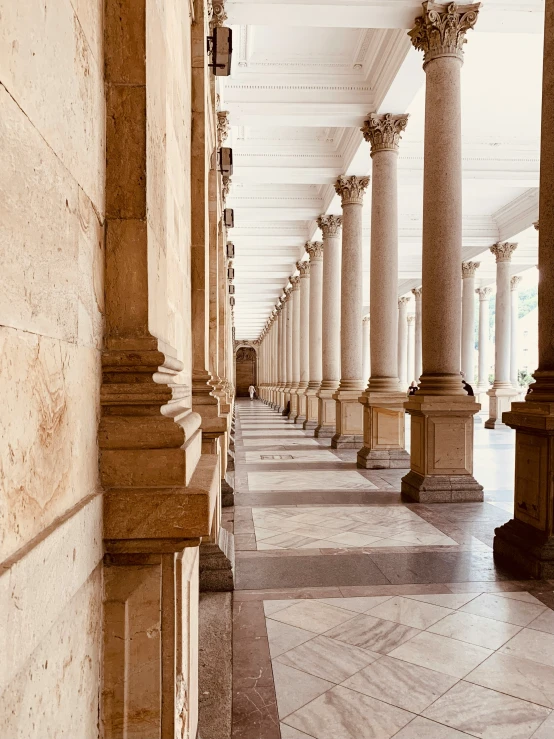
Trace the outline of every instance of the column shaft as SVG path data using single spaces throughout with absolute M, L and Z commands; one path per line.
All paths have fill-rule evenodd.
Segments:
M 511 330 L 510 349 L 510 377 L 512 386 L 519 392 L 518 359 L 518 330 L 519 308 L 519 292 L 518 287 L 522 278 L 519 276 L 513 276 L 510 283 L 511 291 L 511 313 L 510 326 Z
M 366 315 L 363 319 L 362 324 L 362 382 L 364 386 L 368 384 L 370 372 L 370 316 Z
M 309 379 L 308 386 L 305 392 L 306 398 L 306 419 L 302 425 L 305 430 L 315 430 L 318 424 L 318 401 L 317 394 L 320 388 L 322 377 L 322 302 L 323 258 L 323 242 L 308 242 L 305 246 L 310 258 L 309 335 Z
M 408 346 L 407 306 L 410 299 L 406 297 L 398 299 L 398 331 L 397 358 L 398 376 L 401 389 L 406 392 L 408 384 L 408 366 L 407 362 Z
M 478 262 L 464 262 L 462 265 L 462 319 L 461 368 L 467 383 L 473 386 L 474 382 L 475 309 L 475 272 L 481 263 Z
M 298 408 L 294 423 L 304 423 L 307 414 L 306 411 L 307 402 L 305 393 L 308 386 L 309 378 L 309 343 L 310 327 L 309 323 L 310 315 L 310 265 L 308 261 L 296 263 L 300 272 L 300 380 L 298 390 Z
M 422 300 L 421 302 L 422 292 L 421 288 L 414 288 L 412 291 L 415 301 L 415 356 L 414 360 L 415 368 L 415 380 L 419 385 L 419 381 L 422 371 Z
M 407 384 L 409 387 L 415 379 L 415 315 L 408 315 L 407 320 Z
M 291 394 L 291 409 L 289 417 L 293 421 L 298 414 L 298 388 L 300 380 L 300 282 L 299 275 L 291 278 L 292 288 L 292 292 L 291 296 L 292 302 L 292 371 Z

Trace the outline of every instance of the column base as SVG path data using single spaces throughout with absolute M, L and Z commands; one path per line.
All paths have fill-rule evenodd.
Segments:
M 318 400 L 317 393 L 318 389 L 317 387 L 313 388 L 308 387 L 305 392 L 306 404 L 306 419 L 303 424 L 303 429 L 309 431 L 314 431 L 318 424 Z
M 343 390 L 339 389 L 333 396 L 336 404 L 336 432 L 331 440 L 331 447 L 336 449 L 347 448 L 352 448 L 357 449 L 363 445 L 363 411 L 362 407 L 358 401 L 360 394 L 360 390 Z
M 234 471 L 227 470 L 226 476 L 221 482 L 221 503 L 222 507 L 229 507 L 234 506 Z M 233 461 L 233 469 L 234 467 L 234 459 Z
M 517 394 L 513 387 L 503 388 L 493 388 L 486 393 L 489 399 L 489 417 L 485 423 L 485 428 L 489 429 L 502 428 L 507 428 L 502 420 L 502 414 L 510 411 L 512 403 L 517 400 Z
M 368 390 L 358 399 L 363 409 L 363 446 L 357 454 L 357 466 L 366 469 L 410 469 L 410 457 L 405 448 L 405 415 L 404 404 L 406 400 L 406 394 L 399 392 L 372 392 Z
M 481 409 L 473 397 L 465 395 L 424 395 L 418 392 L 405 403 L 405 408 L 411 416 L 411 443 L 410 472 L 402 479 L 401 492 L 417 502 L 428 503 L 474 501 L 483 501 L 483 487 L 473 478 L 473 416 Z
M 226 592 L 234 590 L 234 566 L 235 562 L 234 543 L 234 536 L 223 527 L 219 529 L 218 543 L 201 542 L 200 549 L 199 583 L 201 592 Z
M 318 423 L 314 431 L 314 436 L 318 438 L 332 438 L 336 432 L 336 402 L 332 396 L 337 392 L 337 388 L 332 389 L 323 389 L 318 392 Z
M 298 395 L 296 390 L 291 391 L 291 401 L 289 417 L 290 420 L 294 420 L 298 414 Z
M 524 523 L 513 518 L 501 527 L 495 529 L 495 535 L 493 545 L 494 561 L 528 578 L 545 579 L 554 579 L 554 537 L 539 531 L 533 526 Z

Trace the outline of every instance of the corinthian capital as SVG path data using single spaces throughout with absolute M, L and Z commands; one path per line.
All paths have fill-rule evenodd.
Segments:
M 411 291 L 416 301 L 420 299 L 422 295 L 422 287 L 418 287 L 420 288 L 413 288 Z
M 222 181 L 222 199 L 224 203 L 225 203 L 229 193 L 231 183 L 231 179 L 227 176 L 223 176 Z
M 321 260 L 323 257 L 323 242 L 313 241 L 311 242 L 306 242 L 305 247 L 306 251 L 309 255 L 311 263 L 315 260 Z
M 480 302 L 481 301 L 483 301 L 488 300 L 493 291 L 492 292 L 492 288 L 488 287 L 481 287 L 483 288 L 478 288 L 474 291 L 478 294 Z
M 502 262 L 507 262 L 511 261 L 512 252 L 513 253 L 517 247 L 517 243 L 504 242 L 502 243 L 498 243 L 490 247 L 490 251 L 495 255 L 497 263 Z
M 310 262 L 308 261 L 303 261 L 301 262 L 297 262 L 297 267 L 300 273 L 300 278 L 309 277 L 310 273 Z
M 298 290 L 300 285 L 300 277 L 298 276 L 292 276 L 290 279 L 292 287 L 293 292 Z
M 511 279 L 510 283 L 511 291 L 513 291 L 517 290 L 522 280 L 522 276 L 513 276 Z
M 462 279 L 468 278 L 475 277 L 476 270 L 480 267 L 480 262 L 468 261 L 470 262 L 462 262 Z
M 317 218 L 317 226 L 321 229 L 324 239 L 330 237 L 334 237 L 339 235 L 342 225 L 342 216 L 338 215 L 322 215 Z
M 228 137 L 229 129 L 229 111 L 217 111 L 217 136 L 218 148 L 220 148 L 224 142 Z
M 341 197 L 342 201 L 342 205 L 355 204 L 361 205 L 363 201 L 363 196 L 369 184 L 369 177 L 351 176 L 340 175 L 335 184 L 335 190 Z
M 398 305 L 399 309 L 402 307 L 406 305 L 410 302 L 411 298 L 406 296 L 407 297 L 402 297 L 398 299 Z
M 398 115 L 386 114 L 380 115 L 374 114 L 370 114 L 361 130 L 366 141 L 370 143 L 371 147 L 371 157 L 378 151 L 398 151 L 399 144 L 402 132 L 406 129 L 408 119 L 408 115 Z
M 416 18 L 414 28 L 408 33 L 415 48 L 424 52 L 424 65 L 436 58 L 447 56 L 453 56 L 463 61 L 463 46 L 466 42 L 465 34 L 468 30 L 473 28 L 477 20 L 480 3 L 461 5 L 455 3 L 441 4 L 430 2 L 423 2 L 423 15 Z
M 224 8 L 224 4 L 223 0 L 214 0 L 211 4 L 212 11 L 211 16 L 211 24 L 212 28 L 217 27 L 223 26 L 228 17 L 226 13 Z

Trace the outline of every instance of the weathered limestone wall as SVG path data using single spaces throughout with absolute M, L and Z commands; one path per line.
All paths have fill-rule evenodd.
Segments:
M 97 440 L 102 332 L 104 254 L 103 236 L 105 137 L 102 0 L 0 0 L 0 409 L 0 727 L 0 736 L 16 739 L 54 739 L 61 736 L 98 737 L 101 641 L 102 551 L 102 508 L 99 494 Z

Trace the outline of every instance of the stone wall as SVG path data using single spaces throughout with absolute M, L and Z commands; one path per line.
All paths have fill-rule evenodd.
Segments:
M 104 109 L 102 0 L 0 0 L 0 377 L 0 655 L 0 736 L 16 739 L 48 739 L 63 736 L 98 737 L 101 640 L 102 550 L 102 507 L 99 492 L 97 438 L 100 379 L 100 354 L 103 326 L 105 114 Z

